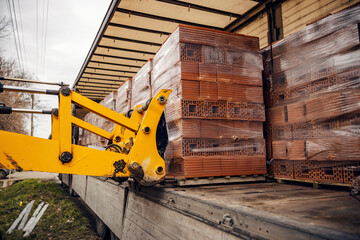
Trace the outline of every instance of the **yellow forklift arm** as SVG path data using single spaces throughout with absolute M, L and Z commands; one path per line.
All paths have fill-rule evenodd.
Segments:
M 132 177 L 142 185 L 147 186 L 155 185 L 165 178 L 165 163 L 163 157 L 159 154 L 157 142 L 157 132 L 158 124 L 162 117 L 165 105 L 172 90 L 162 90 L 143 106 L 137 105 L 129 117 L 111 110 L 71 90 L 68 86 L 63 86 L 58 90 L 31 89 L 12 86 L 6 86 L 0 83 L 0 91 L 14 91 L 58 95 L 59 103 L 59 108 L 50 110 L 51 111 L 18 109 L 0 105 L 0 113 L 7 114 L 14 112 L 46 113 L 52 115 L 52 139 L 44 139 L 0 130 L 0 168 L 49 172 L 108 177 Z M 72 124 L 108 139 L 111 144 L 107 151 L 72 144 Z M 115 127 L 112 133 L 106 131 L 73 116 L 71 110 L 72 103 L 114 123 Z M 0 80 L 8 80 L 1 76 Z

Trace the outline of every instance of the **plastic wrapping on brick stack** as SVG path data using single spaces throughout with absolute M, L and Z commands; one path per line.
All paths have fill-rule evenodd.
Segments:
M 131 104 L 131 109 L 134 109 L 138 104 L 142 105 L 143 104 L 152 97 L 151 82 L 152 60 L 152 58 L 145 63 L 132 79 L 132 83 Z
M 262 59 L 259 50 L 259 38 L 199 28 L 180 25 L 168 38 L 154 57 L 151 75 L 151 86 L 153 96 L 161 89 L 173 89 L 164 111 L 169 135 L 169 144 L 165 153 L 165 157 L 168 175 L 187 178 L 258 174 L 266 174 L 265 153 L 265 142 L 263 136 L 263 124 L 265 117 L 262 82 Z
M 309 25 L 300 31 L 262 50 L 264 65 L 264 91 L 267 121 L 265 125 L 267 148 L 267 158 L 271 159 L 274 175 L 278 177 L 291 178 L 331 183 L 349 183 L 349 180 L 342 177 L 350 166 L 355 166 L 360 160 L 360 33 L 360 5 L 354 7 L 329 16 Z
M 80 144 L 85 146 L 90 145 L 98 146 L 100 147 L 104 147 L 108 144 L 108 140 L 101 137 L 97 135 L 82 129 L 79 132 L 79 138 L 81 139 Z M 112 132 L 115 125 L 115 124 L 95 114 L 90 112 L 84 117 L 84 121 L 105 130 L 109 132 Z M 112 92 L 104 98 L 105 99 L 100 102 L 100 104 L 110 109 L 115 111 L 116 110 L 116 106 L 117 92 L 115 91 L 113 92 Z
M 119 113 L 124 113 L 130 110 L 131 109 L 131 105 L 132 85 L 132 80 L 130 77 L 128 80 L 123 83 L 117 91 L 116 106 L 115 111 Z

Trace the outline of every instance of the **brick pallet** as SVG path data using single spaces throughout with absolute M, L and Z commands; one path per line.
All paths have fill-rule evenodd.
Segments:
M 118 112 L 126 112 L 139 104 L 143 104 L 161 89 L 173 89 L 166 105 L 165 114 L 169 137 L 169 144 L 165 153 L 165 158 L 168 176 L 187 178 L 242 176 L 242 182 L 245 175 L 259 175 L 266 174 L 265 149 L 265 141 L 263 135 L 263 123 L 265 119 L 265 108 L 263 98 L 262 75 L 262 59 L 259 50 L 259 42 L 258 38 L 199 28 L 189 27 L 180 25 L 166 41 L 157 53 L 154 58 L 145 63 L 135 76 L 121 85 L 117 92 L 112 93 L 105 99 L 114 99 L 116 104 L 114 109 Z M 85 131 L 81 133 L 82 144 L 104 146 L 102 139 Z M 86 121 L 100 127 L 104 126 L 104 120 L 90 113 L 84 117 Z
M 282 178 L 333 183 L 341 183 L 348 184 L 352 181 L 348 177 L 354 177 L 359 166 L 357 161 L 360 161 L 360 134 L 359 130 L 360 118 L 359 94 L 360 90 L 360 37 L 359 32 L 360 6 L 356 6 L 315 22 L 298 32 L 262 50 L 264 65 L 263 77 L 267 120 L 265 127 L 267 150 L 267 156 L 271 163 L 271 171 L 275 177 Z M 347 171 L 353 167 L 354 171 L 350 175 Z
M 169 136 L 169 144 L 165 153 L 165 157 L 168 175 L 173 177 L 188 178 L 266 174 L 265 153 L 265 142 L 263 136 L 263 123 L 265 119 L 265 114 L 261 73 L 262 69 L 261 57 L 257 38 L 180 25 L 169 37 L 152 60 L 151 82 L 152 94 L 156 94 L 161 89 L 172 89 L 173 91 L 166 105 L 165 112 Z

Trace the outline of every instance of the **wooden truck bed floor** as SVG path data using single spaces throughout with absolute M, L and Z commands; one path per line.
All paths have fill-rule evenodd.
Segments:
M 360 202 L 349 195 L 345 188 L 339 190 L 329 189 L 315 189 L 305 186 L 290 184 L 268 183 L 249 183 L 209 186 L 183 187 L 172 187 L 158 186 L 150 188 L 142 188 L 138 191 L 133 190 L 124 184 L 120 184 L 111 180 L 82 176 L 72 175 L 72 187 L 84 201 L 108 226 L 120 239 L 135 239 L 139 237 L 143 239 L 255 239 L 360 239 Z

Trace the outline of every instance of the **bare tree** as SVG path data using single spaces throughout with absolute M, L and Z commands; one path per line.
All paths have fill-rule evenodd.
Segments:
M 23 114 L 16 113 L 11 114 L 0 114 L 0 130 L 3 130 L 25 134 L 27 129 L 26 126 L 26 122 L 29 117 Z M 29 108 L 31 105 L 31 95 L 27 93 L 7 92 L 2 92 L 0 95 L 0 103 L 4 103 L 8 106 L 19 108 Z M 14 59 L 6 59 L 4 55 L 4 50 L 0 48 L 0 76 L 20 78 L 31 78 L 30 74 L 27 74 L 19 69 Z M 4 18 L 0 20 L 0 40 L 2 40 L 11 33 L 8 29 L 9 25 L 9 21 Z M 5 85 L 28 86 L 26 83 L 19 82 L 1 81 Z

